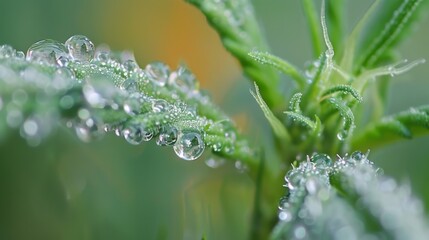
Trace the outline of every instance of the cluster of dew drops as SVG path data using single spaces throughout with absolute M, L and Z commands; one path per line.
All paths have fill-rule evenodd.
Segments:
M 189 127 L 181 130 L 162 120 L 156 121 L 155 126 L 146 127 L 145 118 L 138 122 L 129 121 L 117 123 L 106 123 L 90 110 L 100 108 L 124 111 L 129 117 L 138 116 L 146 106 L 151 113 L 168 113 L 165 118 L 179 118 L 184 115 L 196 116 L 196 110 L 179 101 L 173 104 L 161 99 L 148 96 L 139 91 L 139 86 L 143 84 L 149 84 L 161 87 L 174 84 L 174 88 L 186 94 L 192 93 L 201 102 L 208 101 L 206 96 L 201 95 L 196 89 L 197 85 L 195 77 L 186 67 L 181 66 L 175 71 L 171 71 L 167 65 L 161 62 L 154 62 L 141 69 L 131 56 L 116 57 L 107 47 L 95 48 L 93 43 L 87 37 L 80 35 L 76 35 L 69 38 L 64 44 L 50 39 L 40 41 L 30 46 L 26 54 L 7 45 L 0 45 L 0 59 L 11 58 L 25 62 L 35 63 L 41 66 L 55 66 L 54 78 L 41 70 L 30 66 L 23 69 L 19 76 L 11 76 L 12 72 L 0 65 L 0 84 L 4 84 L 7 79 L 28 79 L 35 82 L 46 93 L 70 92 L 75 84 L 83 84 L 82 90 L 84 99 L 89 107 L 81 107 L 77 112 L 77 116 L 67 122 L 67 126 L 74 128 L 78 137 L 85 141 L 100 137 L 105 133 L 112 131 L 118 136 L 122 136 L 130 143 L 136 145 L 157 137 L 156 144 L 162 146 L 172 145 L 177 156 L 185 160 L 194 160 L 201 156 L 205 149 L 204 134 L 196 128 Z M 52 111 L 50 116 L 43 118 L 34 114 L 25 119 L 24 113 L 17 111 L 8 111 L 5 122 L 12 128 L 20 127 L 21 134 L 32 145 L 38 145 L 41 139 L 51 131 L 52 123 L 60 119 L 59 112 Z M 90 66 L 89 71 L 102 67 L 107 68 L 122 76 L 115 84 L 104 81 L 88 81 L 77 78 L 83 66 Z M 60 108 L 69 110 L 75 106 L 75 100 L 71 94 L 66 94 L 59 100 Z M 23 89 L 17 89 L 11 98 L 10 103 L 17 106 L 16 102 L 31 100 Z M 211 158 L 206 162 L 210 167 L 219 166 L 218 162 L 223 160 L 215 160 Z M 4 104 L 0 94 L 0 112 Z M 178 99 L 177 95 L 171 98 Z

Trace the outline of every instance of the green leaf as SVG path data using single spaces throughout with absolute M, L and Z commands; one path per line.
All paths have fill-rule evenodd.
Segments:
M 124 137 L 130 144 L 139 145 L 145 141 L 154 140 L 159 146 L 171 146 L 179 157 L 186 160 L 193 160 L 201 156 L 206 147 L 212 149 L 214 153 L 229 159 L 239 159 L 252 168 L 257 167 L 258 161 L 246 140 L 238 134 L 230 119 L 213 104 L 208 96 L 199 90 L 196 78 L 186 66 L 180 66 L 175 70 L 170 70 L 168 66 L 160 62 L 151 63 L 143 69 L 131 58 L 118 59 L 109 53 L 98 51 L 95 58 L 93 44 L 86 37 L 84 41 L 75 44 L 86 44 L 87 53 L 80 50 L 66 49 L 63 44 L 52 40 L 45 40 L 30 47 L 30 53 L 25 59 L 23 54 L 8 46 L 0 46 L 0 86 L 1 106 L 5 105 L 5 110 L 0 112 L 0 126 L 10 129 L 19 128 L 22 136 L 31 145 L 37 145 L 48 136 L 60 122 L 67 122 L 67 126 L 73 129 L 79 138 L 85 141 L 97 139 L 108 133 Z M 1 131 L 0 136 L 5 137 L 5 131 Z M 4 54 L 6 48 L 8 55 Z
M 295 122 L 299 124 L 301 124 L 311 129 L 311 130 L 315 130 L 316 129 L 316 125 L 312 120 L 305 116 L 299 113 L 288 111 L 283 112 Z
M 255 50 L 254 50 L 248 54 L 256 61 L 264 65 L 267 65 L 272 67 L 291 77 L 296 82 L 298 86 L 302 89 L 306 86 L 306 80 L 304 77 L 297 68 L 285 60 L 282 59 L 267 52 L 263 52 Z
M 356 133 L 352 140 L 352 144 L 353 148 L 363 149 L 371 147 L 372 148 L 378 147 L 405 138 L 409 139 L 415 136 L 419 136 L 429 134 L 429 106 L 423 106 L 418 108 L 413 108 L 407 111 L 401 112 L 392 116 L 385 117 L 378 122 L 371 124 L 364 129 Z
M 190 3 L 197 7 L 206 17 L 209 23 L 218 33 L 226 49 L 235 57 L 239 60 L 246 75 L 260 87 L 261 93 L 267 104 L 272 109 L 281 109 L 284 104 L 284 98 L 279 88 L 279 78 L 277 73 L 269 67 L 257 63 L 247 54 L 254 49 L 259 49 L 263 51 L 269 50 L 260 30 L 254 14 L 253 7 L 249 0 L 226 0 L 222 1 L 214 0 L 186 0 Z
M 328 89 L 322 93 L 322 98 L 326 97 L 335 93 L 349 94 L 355 98 L 358 102 L 362 102 L 363 100 L 362 96 L 358 93 L 355 89 L 348 85 L 338 85 Z
M 361 72 L 365 68 L 370 68 L 379 64 L 379 59 L 391 49 L 397 45 L 405 34 L 408 32 L 412 25 L 418 18 L 419 13 L 422 12 L 426 3 L 422 0 L 379 0 L 379 3 L 370 20 L 368 21 L 361 39 L 357 52 L 361 53 L 357 57 L 357 63 L 354 67 L 355 72 Z
M 281 122 L 271 111 L 263 99 L 259 91 L 259 89 L 256 83 L 255 84 L 255 92 L 250 91 L 253 97 L 254 97 L 264 114 L 266 118 L 270 124 L 274 132 L 274 133 L 277 137 L 279 139 L 283 142 L 289 142 L 290 138 L 289 134 L 284 126 Z
M 289 110 L 296 113 L 300 113 L 301 111 L 300 107 L 299 105 L 301 101 L 302 93 L 295 93 L 291 98 L 289 105 Z
M 344 130 L 348 133 L 354 126 L 354 116 L 352 111 L 348 105 L 343 101 L 339 99 L 333 97 L 326 99 L 326 102 L 335 108 L 340 114 L 344 121 L 344 127 L 343 125 Z

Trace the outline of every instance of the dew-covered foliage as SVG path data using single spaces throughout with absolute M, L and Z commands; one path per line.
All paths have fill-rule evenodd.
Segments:
M 122 137 L 130 144 L 137 145 L 153 139 L 160 146 L 172 146 L 178 157 L 185 160 L 194 160 L 200 157 L 206 148 L 211 148 L 214 153 L 220 156 L 243 161 L 243 165 L 254 164 L 254 153 L 245 141 L 238 134 L 234 125 L 228 117 L 212 104 L 209 96 L 200 90 L 195 76 L 184 64 L 173 70 L 163 62 L 153 62 L 142 68 L 137 64 L 131 54 L 109 51 L 106 47 L 95 48 L 93 43 L 85 36 L 77 35 L 71 37 L 64 43 L 51 40 L 42 40 L 30 46 L 26 54 L 7 45 L 0 46 L 0 113 L 1 137 L 5 138 L 9 130 L 17 129 L 30 145 L 36 146 L 61 124 L 73 129 L 81 140 L 86 141 L 97 139 L 108 133 Z
M 255 183 L 254 216 L 248 221 L 252 223 L 251 236 L 255 239 L 332 239 L 423 239 L 429 235 L 429 226 L 420 202 L 411 194 L 410 187 L 384 175 L 362 152 L 402 139 L 429 134 L 429 106 L 414 107 L 409 110 L 388 116 L 384 115 L 387 104 L 386 91 L 390 79 L 424 63 L 424 58 L 411 61 L 394 59 L 395 48 L 416 21 L 425 4 L 423 0 L 376 0 L 350 33 L 344 31 L 344 0 L 322 1 L 320 14 L 313 0 L 302 0 L 303 11 L 309 26 L 314 58 L 302 69 L 270 53 L 256 19 L 250 0 L 187 0 L 203 13 L 212 27 L 217 31 L 224 46 L 241 64 L 243 71 L 255 86 L 251 93 L 271 126 L 274 148 L 265 150 L 262 145 L 252 148 L 230 119 L 212 103 L 209 96 L 200 90 L 196 77 L 185 65 L 173 69 L 161 62 L 152 62 L 145 66 L 139 65 L 130 53 L 110 51 L 107 47 L 96 47 L 87 37 L 79 35 L 72 36 L 64 43 L 44 39 L 30 46 L 26 54 L 7 45 L 0 46 L 0 139 L 17 132 L 32 146 L 37 146 L 61 125 L 68 127 L 83 141 L 97 140 L 106 134 L 115 134 L 134 146 L 153 140 L 158 146 L 170 146 L 179 158 L 186 160 L 197 160 L 209 149 L 214 154 L 204 157 L 207 165 L 214 168 L 233 160 L 237 169 L 248 173 Z M 287 89 L 283 89 L 277 71 L 287 76 Z M 280 186 L 284 173 L 286 194 Z M 372 99 L 366 99 L 368 90 L 374 92 Z M 278 210 L 275 205 L 282 194 Z M 273 154 L 264 154 L 273 149 Z
M 421 239 L 426 239 L 429 233 L 429 225 L 422 210 L 422 203 L 411 194 L 409 185 L 399 184 L 393 179 L 384 175 L 372 162 L 367 159 L 367 155 L 357 151 L 343 157 L 339 157 L 334 163 L 329 156 L 322 154 L 315 154 L 309 159 L 287 173 L 285 177 L 285 186 L 288 190 L 287 195 L 280 201 L 278 216 L 280 220 L 272 235 L 272 239 Z

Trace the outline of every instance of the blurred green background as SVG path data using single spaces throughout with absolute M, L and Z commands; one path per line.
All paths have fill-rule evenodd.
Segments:
M 205 235 L 213 239 L 246 239 L 253 200 L 253 184 L 247 176 L 236 171 L 230 163 L 216 170 L 206 167 L 203 159 L 191 162 L 179 160 L 170 148 L 161 149 L 151 142 L 132 147 L 122 139 L 110 135 L 99 141 L 87 144 L 81 143 L 69 129 L 62 128 L 37 148 L 28 147 L 16 132 L 0 142 L 0 239 L 198 239 Z M 64 41 L 73 34 L 85 34 L 97 45 L 105 42 L 114 50 L 132 50 L 141 66 L 155 60 L 161 60 L 173 66 L 184 60 L 201 81 L 201 87 L 212 92 L 214 100 L 223 107 L 238 123 L 244 133 L 267 141 L 268 126 L 248 92 L 250 85 L 244 81 L 238 64 L 222 47 L 215 32 L 207 25 L 205 19 L 196 9 L 180 0 L 4 0 L 0 0 L 0 44 L 9 44 L 24 52 L 33 42 L 48 38 Z M 311 58 L 309 36 L 299 1 L 255 0 L 255 10 L 274 53 L 289 60 L 298 66 L 304 66 Z M 385 172 L 399 180 L 410 182 L 417 196 L 423 199 L 426 209 L 429 209 L 429 136 L 417 139 L 400 142 L 379 150 L 372 151 L 370 156 Z M 394 79 L 390 92 L 392 99 L 388 109 L 390 113 L 429 103 L 428 65 L 424 65 Z M 425 19 L 401 48 L 404 58 L 412 59 L 421 58 L 429 59 L 429 18 Z M 348 26 L 352 27 L 372 1 L 349 1 L 348 12 L 349 19 Z

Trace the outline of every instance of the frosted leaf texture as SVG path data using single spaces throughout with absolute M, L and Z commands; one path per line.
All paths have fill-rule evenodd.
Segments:
M 89 38 L 76 34 L 63 43 L 52 40 L 42 40 L 29 47 L 25 58 L 23 53 L 7 45 L 0 46 L 0 130 L 0 139 L 6 137 L 8 130 L 18 129 L 20 134 L 31 145 L 37 146 L 61 122 L 72 128 L 81 140 L 88 141 L 99 139 L 110 132 L 122 137 L 130 144 L 138 145 L 153 138 L 159 146 L 172 146 L 178 157 L 187 160 L 194 160 L 201 156 L 207 147 L 213 148 L 217 154 L 234 157 L 253 156 L 251 149 L 243 139 L 225 137 L 236 133 L 234 128 L 225 129 L 222 123 L 230 120 L 212 104 L 206 94 L 199 92 L 196 78 L 186 66 L 179 66 L 177 70 L 171 70 L 169 66 L 161 62 L 153 62 L 141 68 L 131 54 L 111 52 L 106 46 L 97 50 Z

